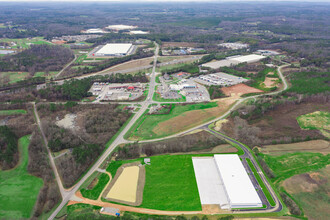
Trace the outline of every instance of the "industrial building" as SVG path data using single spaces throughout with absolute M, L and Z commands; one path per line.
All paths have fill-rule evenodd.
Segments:
M 227 57 L 226 59 L 217 61 L 210 62 L 203 64 L 202 63 L 202 67 L 205 67 L 213 69 L 217 69 L 221 67 L 228 67 L 237 65 L 244 62 L 249 63 L 257 62 L 265 58 L 265 56 L 258 55 L 254 54 L 249 54 L 251 55 L 240 56 L 242 55 Z
M 245 208 L 262 207 L 262 203 L 256 190 L 240 159 L 237 154 L 218 154 L 213 157 L 193 157 L 192 159 L 199 193 L 201 202 L 202 205 L 215 204 L 219 205 L 223 209 Z
M 106 27 L 107 29 L 115 31 L 128 30 L 136 29 L 137 27 L 138 26 L 124 25 L 108 25 L 110 26 Z
M 135 46 L 133 44 L 129 43 L 111 43 L 105 45 L 99 49 L 94 53 L 93 52 L 93 56 L 125 56 L 131 54 L 135 50 Z
M 201 75 L 193 79 L 195 81 L 201 84 L 210 86 L 211 85 L 225 86 L 229 86 L 245 82 L 249 81 L 248 80 L 244 78 L 235 76 L 228 74 L 220 72 L 218 73 L 209 74 L 205 75 Z

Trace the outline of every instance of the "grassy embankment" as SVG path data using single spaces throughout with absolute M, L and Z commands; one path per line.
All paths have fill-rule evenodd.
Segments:
M 20 160 L 18 165 L 14 168 L 10 170 L 4 171 L 0 171 L 0 202 L 1 206 L 0 213 L 0 219 L 24 219 L 30 218 L 40 190 L 43 184 L 42 179 L 36 177 L 29 174 L 27 170 L 28 162 L 28 147 L 30 142 L 29 137 L 31 136 L 27 135 L 19 139 L 19 144 Z
M 92 179 L 89 181 L 87 180 L 84 184 L 80 189 L 80 191 L 85 198 L 93 199 L 94 200 L 98 199 L 99 196 L 106 185 L 109 182 L 110 178 L 107 174 L 103 173 L 96 172 L 88 179 Z M 95 180 L 96 182 L 96 184 L 91 185 Z M 92 186 L 91 188 L 89 187 Z
M 149 115 L 147 110 L 135 123 L 129 131 L 125 134 L 125 138 L 127 138 L 135 140 L 139 139 L 140 140 L 158 138 L 167 136 L 172 134 L 176 131 L 171 132 L 161 133 L 159 134 L 155 133 L 153 129 L 158 125 L 158 123 L 166 121 L 177 116 L 185 114 L 187 112 L 195 110 L 203 110 L 209 108 L 217 107 L 217 103 L 213 102 L 208 103 L 204 103 L 188 105 L 183 105 L 173 104 L 172 109 L 169 114 L 159 115 Z M 189 125 L 194 127 L 195 122 Z M 211 120 L 208 118 L 203 121 Z
M 246 158 L 246 160 L 252 171 L 259 184 L 267 199 L 271 206 L 275 206 L 276 204 L 274 200 L 266 186 L 262 180 L 255 167 L 252 163 L 250 159 L 248 158 Z

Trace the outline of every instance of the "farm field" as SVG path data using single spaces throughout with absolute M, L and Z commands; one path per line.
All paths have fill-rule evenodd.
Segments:
M 312 220 L 323 219 L 327 219 L 330 214 L 329 206 L 330 180 L 330 166 L 325 167 L 325 168 L 312 172 L 296 175 L 285 180 L 282 185 L 287 192 L 292 196 L 303 209 L 305 214 L 308 218 Z
M 313 140 L 309 141 L 302 142 L 287 144 L 267 145 L 260 148 L 259 147 L 259 152 L 274 156 L 277 156 L 289 153 L 302 152 L 310 152 L 328 154 L 330 153 L 330 145 L 329 141 L 323 140 Z
M 22 109 L 16 109 L 14 110 L 0 110 L 0 115 L 13 115 L 22 114 L 26 114 L 27 112 L 26 110 Z
M 46 41 L 41 37 L 34 37 L 36 38 L 26 39 L 28 38 L 18 39 L 10 39 L 6 38 L 0 39 L 0 42 L 6 42 L 11 43 L 9 42 L 13 42 L 17 45 L 11 45 L 9 46 L 13 48 L 11 49 L 17 49 L 21 48 L 26 49 L 30 47 L 30 44 L 51 44 L 51 43 Z
M 206 109 L 211 108 L 217 107 L 217 103 L 211 102 L 206 104 L 202 103 L 201 104 L 179 105 L 172 104 L 172 109 L 169 114 L 161 115 L 149 115 L 146 113 L 140 117 L 131 129 L 126 135 L 128 135 L 130 139 L 134 140 L 141 139 L 149 139 L 153 138 L 166 136 L 176 132 L 178 130 L 172 131 L 167 130 L 163 132 L 158 132 L 158 128 L 161 123 L 171 120 L 176 117 L 188 114 L 190 112 L 194 112 L 194 110 L 200 110 L 200 112 L 204 112 Z
M 43 184 L 43 182 L 41 179 L 31 175 L 27 173 L 28 159 L 28 152 L 29 140 L 30 136 L 28 135 L 19 139 L 19 144 L 20 160 L 18 165 L 13 169 L 5 171 L 0 171 L 0 202 L 1 206 L 0 213 L 0 219 L 15 219 L 30 218 L 34 206 L 38 197 L 39 191 Z

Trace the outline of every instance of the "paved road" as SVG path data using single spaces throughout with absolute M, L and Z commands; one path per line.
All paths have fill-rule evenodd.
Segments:
M 115 148 L 117 146 L 122 143 L 125 143 L 124 136 L 128 131 L 132 127 L 136 121 L 145 111 L 148 107 L 152 98 L 154 92 L 155 80 L 155 72 L 157 61 L 157 57 L 159 49 L 158 43 L 156 45 L 157 47 L 155 51 L 153 71 L 152 72 L 150 81 L 149 92 L 146 101 L 139 103 L 142 105 L 140 110 L 136 113 L 127 125 L 123 130 L 113 142 L 100 157 L 97 161 L 88 171 L 82 178 L 78 183 L 69 190 L 65 190 L 63 187 L 58 174 L 56 175 L 56 179 L 60 187 L 62 196 L 63 198 L 61 203 L 52 214 L 48 219 L 54 219 L 55 217 L 80 187 L 88 178 L 91 175 L 97 170 L 102 163 L 110 154 Z M 56 167 L 53 167 L 54 171 L 57 173 Z M 38 117 L 38 123 L 40 127 L 40 120 Z M 49 157 L 52 158 L 52 157 L 48 148 L 49 153 Z M 44 139 L 45 137 L 43 133 Z
M 153 103 L 152 98 L 154 92 L 155 86 L 155 72 L 157 61 L 157 57 L 159 49 L 158 44 L 155 52 L 153 68 L 150 81 L 149 90 L 148 96 L 144 102 L 138 102 L 141 106 L 140 110 L 135 114 L 128 124 L 113 142 L 92 167 L 82 178 L 76 185 L 69 190 L 64 190 L 63 195 L 61 191 L 63 198 L 61 203 L 48 219 L 54 219 L 59 212 L 66 204 L 74 194 L 93 172 L 95 172 L 102 163 L 115 148 L 119 144 L 132 142 L 124 139 L 124 136 L 128 131 L 134 124 L 138 118 L 142 115 L 151 103 Z M 288 85 L 281 71 L 282 68 L 289 65 L 285 65 L 278 68 L 278 71 L 283 83 L 283 88 L 277 91 L 271 93 L 258 95 L 244 98 L 241 99 L 236 103 L 223 115 L 211 121 L 182 132 L 176 134 L 168 137 L 156 139 L 141 141 L 139 142 L 148 142 L 162 140 L 170 138 L 179 136 L 190 132 L 196 129 L 202 128 L 207 129 L 208 125 L 226 117 L 240 104 L 246 100 L 255 98 L 267 95 L 273 95 L 278 94 L 283 91 L 287 89 Z M 252 162 L 256 168 L 264 182 L 269 189 L 273 197 L 276 202 L 276 206 L 268 210 L 272 211 L 279 211 L 282 209 L 282 205 L 273 191 L 258 165 L 255 161 L 251 153 L 243 145 L 236 141 L 232 139 L 221 134 L 217 133 L 217 135 L 222 137 L 235 143 L 241 146 L 248 158 L 250 158 Z M 250 212 L 265 212 L 265 210 L 250 210 Z M 61 182 L 58 175 L 56 175 L 57 182 L 61 185 Z M 40 123 L 40 118 L 38 123 Z M 50 158 L 52 158 L 50 153 Z

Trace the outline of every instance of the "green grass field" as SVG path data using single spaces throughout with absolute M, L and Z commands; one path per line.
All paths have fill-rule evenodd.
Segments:
M 21 159 L 17 167 L 13 169 L 5 171 L 0 171 L 0 202 L 1 206 L 0 211 L 0 219 L 24 219 L 30 218 L 35 204 L 40 190 L 43 184 L 42 179 L 36 177 L 31 175 L 27 173 L 28 157 L 29 135 L 19 138 L 19 150 Z
M 155 156 L 151 157 L 151 165 L 146 165 L 146 179 L 143 197 L 143 202 L 141 207 L 160 210 L 170 210 L 177 211 L 184 210 L 186 211 L 201 210 L 201 205 L 192 162 L 192 155 L 177 155 L 175 156 L 165 155 Z
M 22 114 L 26 114 L 27 112 L 26 110 L 22 109 L 16 109 L 14 110 L 0 110 L 0 115 L 13 115 Z
M 95 200 L 97 199 L 106 185 L 109 181 L 110 179 L 108 175 L 104 173 L 101 174 L 94 178 L 97 178 L 98 180 L 97 184 L 91 189 L 87 189 L 88 186 L 80 190 L 82 194 L 85 198 L 87 198 Z
M 252 171 L 264 193 L 267 199 L 271 206 L 275 206 L 276 204 L 269 191 L 262 180 L 255 167 L 252 163 L 250 159 L 248 158 L 246 158 L 246 160 Z
M 152 131 L 154 127 L 156 127 L 158 123 L 165 121 L 184 113 L 188 111 L 204 109 L 216 107 L 218 103 L 214 102 L 210 102 L 208 103 L 191 104 L 183 105 L 173 104 L 172 110 L 171 110 L 169 114 L 161 115 L 148 115 L 146 111 L 135 123 L 131 128 L 125 135 L 125 138 L 136 139 L 142 140 L 149 139 L 164 137 L 172 134 L 170 133 L 166 133 L 159 135 L 158 135 Z
M 330 154 L 326 155 L 319 153 L 289 153 L 291 154 L 286 154 L 278 156 L 271 156 L 264 154 L 260 154 L 270 168 L 274 173 L 276 177 L 273 179 L 276 181 L 285 179 L 297 174 L 303 173 L 311 171 L 320 169 L 330 164 Z
M 324 136 L 330 138 L 330 131 L 329 133 L 330 127 L 330 112 L 317 111 L 312 113 L 299 116 L 298 118 L 297 116 L 297 121 L 299 125 L 302 129 L 313 130 L 320 130 Z

